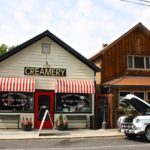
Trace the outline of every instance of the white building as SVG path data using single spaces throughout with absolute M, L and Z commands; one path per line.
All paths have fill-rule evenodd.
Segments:
M 65 116 L 69 116 L 85 115 L 87 118 L 94 115 L 94 103 L 95 83 L 94 85 L 95 77 L 95 72 L 100 71 L 97 67 L 84 57 L 68 45 L 47 30 L 46 31 L 27 41 L 10 51 L 1 56 L 0 57 L 0 117 L 2 121 L 11 116 L 18 116 L 20 121 L 19 124 L 20 124 L 23 118 L 30 118 L 34 124 L 34 128 L 39 128 L 42 119 L 45 111 L 47 108 L 49 111 L 54 124 L 56 119 L 60 113 Z M 48 117 L 44 124 L 44 128 L 51 128 L 52 124 L 50 122 Z M 7 127 L 8 123 L 3 123 L 0 128 Z M 81 124 L 78 124 L 78 127 L 81 127 Z M 83 109 L 79 109 L 80 106 Z

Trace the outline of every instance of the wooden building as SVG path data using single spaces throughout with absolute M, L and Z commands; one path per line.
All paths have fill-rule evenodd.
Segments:
M 82 128 L 88 126 L 85 123 L 89 117 L 94 115 L 94 109 L 95 105 L 94 101 L 95 97 L 95 73 L 100 70 L 92 63 L 79 53 L 53 34 L 47 30 L 46 31 L 38 35 L 27 41 L 10 51 L 0 56 L 0 128 L 4 128 L 8 127 L 9 122 L 15 123 L 12 119 L 13 117 L 15 121 L 18 117 L 19 124 L 9 125 L 10 128 L 15 127 L 20 127 L 21 121 L 25 118 L 31 119 L 34 128 L 39 128 L 44 114 L 45 110 L 49 110 L 52 119 L 52 123 L 48 117 L 44 124 L 44 128 L 52 128 L 52 126 L 55 122 L 60 114 L 63 114 L 64 117 L 73 118 L 77 121 L 72 127 Z M 83 124 L 80 120 L 81 118 L 84 122 Z M 70 122 L 69 124 L 70 128 L 71 126 Z
M 116 125 L 116 121 L 117 117 L 116 110 L 122 97 L 129 93 L 132 93 L 149 102 L 150 102 L 150 31 L 141 23 L 139 23 L 136 25 L 120 37 L 110 44 L 105 47 L 98 53 L 89 59 L 98 66 L 101 66 L 101 73 L 97 74 L 97 80 L 101 79 L 100 83 L 101 84 L 97 83 L 97 87 L 100 87 L 101 91 L 100 90 L 101 94 L 106 94 L 111 95 L 110 113 L 111 127 L 115 127 Z

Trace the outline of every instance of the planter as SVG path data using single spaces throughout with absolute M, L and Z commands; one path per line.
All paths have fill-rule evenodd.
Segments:
M 32 124 L 22 124 L 22 129 L 25 131 L 31 131 L 32 129 Z
M 60 125 L 56 128 L 59 130 L 64 131 L 68 129 L 68 125 Z

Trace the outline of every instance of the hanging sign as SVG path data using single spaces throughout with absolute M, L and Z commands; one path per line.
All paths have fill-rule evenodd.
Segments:
M 66 76 L 66 69 L 64 68 L 46 68 L 32 67 L 24 67 L 24 75 L 40 76 Z

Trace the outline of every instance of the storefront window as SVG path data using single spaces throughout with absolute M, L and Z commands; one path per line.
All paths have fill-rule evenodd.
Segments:
M 56 93 L 56 100 L 55 111 L 58 112 L 75 113 L 91 113 L 92 109 L 91 111 L 92 101 L 92 95 L 90 94 L 73 94 L 69 93 L 71 94 L 58 93 L 57 95 Z
M 130 94 L 130 91 L 120 91 L 119 97 L 119 101 L 120 101 L 128 94 Z
M 141 92 L 138 91 L 134 92 L 134 94 L 135 95 L 140 98 L 144 100 L 144 94 L 145 96 L 144 92 Z
M 4 93 L 0 93 L 0 112 L 33 112 L 34 101 L 33 94 L 34 93 L 29 93 L 13 92 L 2 92 Z

